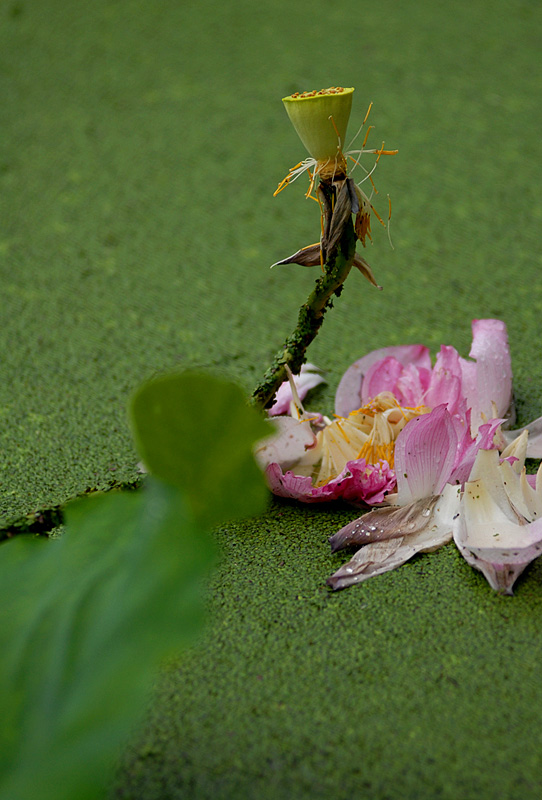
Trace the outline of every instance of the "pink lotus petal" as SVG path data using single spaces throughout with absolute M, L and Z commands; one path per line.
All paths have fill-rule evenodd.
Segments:
M 276 495 L 305 502 L 310 502 L 311 493 L 313 488 L 310 476 L 296 476 L 290 470 L 283 474 L 282 470 L 278 463 L 270 463 L 265 471 L 265 476 L 270 489 Z
M 385 358 L 390 357 L 394 358 L 406 367 L 410 364 L 427 370 L 431 370 L 431 362 L 428 348 L 422 345 L 404 345 L 381 348 L 371 352 L 355 362 L 346 370 L 338 386 L 335 399 L 335 413 L 341 416 L 347 416 L 351 411 L 356 410 L 363 405 L 361 389 L 364 376 L 372 365 Z
M 462 388 L 461 379 L 446 372 L 438 372 L 434 371 L 432 375 L 431 385 L 425 397 L 425 403 L 429 408 L 433 408 L 444 403 L 450 414 L 457 415 L 464 418 L 467 408 L 465 400 L 462 394 Z
M 494 418 L 479 426 L 476 440 L 478 444 L 478 449 L 490 450 L 495 449 L 494 439 L 497 432 L 502 424 L 505 420 L 500 418 Z
M 395 450 L 395 468 L 397 475 L 397 505 L 405 505 L 413 501 L 441 493 L 452 471 L 458 444 L 458 439 L 454 423 L 445 406 L 441 405 L 428 414 L 412 419 L 401 432 L 397 438 Z
M 395 397 L 401 406 L 414 407 L 424 404 L 426 393 L 430 385 L 432 374 L 428 369 L 416 367 L 412 364 L 405 366 L 392 356 L 388 356 L 370 367 L 363 380 L 361 390 L 361 400 L 365 404 L 382 392 L 391 392 Z
M 440 351 L 437 355 L 434 369 L 438 371 L 444 371 L 461 378 L 462 374 L 459 354 L 453 346 L 441 345 Z
M 429 388 L 432 372 L 428 369 L 410 364 L 404 367 L 402 372 L 395 386 L 394 393 L 401 406 L 413 408 L 425 404 L 425 397 Z
M 480 450 L 488 450 L 495 449 L 494 439 L 495 435 L 503 421 L 502 419 L 493 419 L 479 427 L 476 437 L 472 437 L 470 430 L 470 424 L 466 425 L 461 439 L 460 437 L 452 472 L 449 478 L 448 482 L 454 484 L 463 484 L 468 480 L 477 455 Z
M 501 320 L 491 319 L 474 320 L 472 324 L 473 340 L 469 356 L 476 360 L 476 364 L 460 359 L 462 373 L 463 391 L 468 407 L 472 408 L 472 420 L 475 427 L 481 422 L 483 413 L 486 418 L 493 417 L 492 402 L 496 405 L 498 416 L 505 417 L 512 404 L 512 372 L 506 325 Z
M 462 374 L 458 352 L 452 347 L 443 345 L 438 353 L 435 366 L 432 372 L 429 386 L 423 402 L 432 409 L 440 404 L 445 403 L 449 412 L 464 417 L 466 413 L 467 408 L 462 389 Z
M 467 406 L 471 412 L 472 417 L 472 402 L 478 397 L 478 379 L 477 366 L 475 362 L 470 362 L 460 356 L 460 361 L 462 377 L 462 389 L 463 395 L 467 401 Z
M 308 363 L 302 365 L 300 374 L 293 376 L 300 400 L 304 399 L 310 389 L 326 381 L 316 370 L 319 369 L 312 364 Z M 277 391 L 274 404 L 268 411 L 269 416 L 274 416 L 288 414 L 293 397 L 289 381 L 284 381 Z
M 367 465 L 364 459 L 349 461 L 340 475 L 323 486 L 314 487 L 309 476 L 299 476 L 290 471 L 284 473 L 277 463 L 270 464 L 266 470 L 266 478 L 272 492 L 280 496 L 308 503 L 317 502 L 327 502 L 339 499 L 354 503 L 372 505 L 383 502 L 385 496 L 395 488 L 395 473 L 384 460 L 376 465 Z
M 396 385 L 404 370 L 403 366 L 395 357 L 389 356 L 372 365 L 367 371 L 363 379 L 361 390 L 361 398 L 362 404 L 366 403 L 380 393 L 385 391 L 394 393 Z

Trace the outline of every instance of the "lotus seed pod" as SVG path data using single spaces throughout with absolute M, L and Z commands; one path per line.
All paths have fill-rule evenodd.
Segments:
M 295 93 L 282 99 L 287 113 L 301 140 L 312 157 L 318 162 L 336 158 L 338 153 L 342 152 L 351 109 L 354 88 L 333 87 L 318 91 Z

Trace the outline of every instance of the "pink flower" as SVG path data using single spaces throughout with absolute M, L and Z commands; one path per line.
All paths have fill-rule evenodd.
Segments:
M 337 590 L 398 567 L 417 553 L 430 552 L 453 540 L 468 563 L 482 572 L 494 590 L 509 594 L 518 576 L 532 560 L 542 554 L 542 466 L 536 478 L 525 474 L 524 457 L 542 457 L 542 417 L 519 431 L 501 431 L 501 424 L 513 415 L 511 366 L 506 327 L 500 320 L 474 320 L 470 361 L 461 357 L 453 347 L 442 346 L 432 367 L 428 349 L 421 345 L 390 347 L 375 351 L 356 361 L 344 374 L 336 393 L 336 417 L 333 421 L 304 411 L 292 379 L 288 403 L 293 417 L 276 417 L 277 434 L 260 447 L 259 458 L 273 492 L 309 503 L 340 498 L 353 502 L 384 505 L 347 524 L 330 539 L 332 551 L 354 546 L 359 550 L 327 582 Z
M 429 552 L 451 541 L 454 517 L 459 511 L 459 485 L 463 474 L 470 471 L 477 452 L 482 447 L 492 447 L 494 434 L 502 420 L 494 420 L 480 427 L 476 438 L 472 438 L 469 426 L 456 417 L 442 403 L 428 414 L 412 419 L 398 436 L 395 451 L 395 466 L 397 477 L 397 493 L 386 498 L 394 507 L 375 510 L 343 527 L 330 540 L 332 552 L 351 546 L 362 546 L 349 562 L 341 567 L 327 582 L 335 589 L 344 588 L 400 566 L 418 552 Z
M 318 368 L 312 364 L 308 363 L 302 365 L 299 375 L 292 376 L 300 400 L 304 399 L 309 390 L 326 381 L 318 372 Z M 269 416 L 276 416 L 290 413 L 290 406 L 294 399 L 289 381 L 284 381 L 278 389 L 275 399 L 275 403 L 268 411 Z
M 459 518 L 460 489 L 469 479 L 479 452 L 512 443 L 520 432 L 502 433 L 501 424 L 513 414 L 511 364 L 505 323 L 498 320 L 474 320 L 470 360 L 462 358 L 452 346 L 442 346 L 432 367 L 428 349 L 421 345 L 394 346 L 374 351 L 355 362 L 346 372 L 337 388 L 335 420 L 305 412 L 298 396 L 299 379 L 291 378 L 288 387 L 281 387 L 280 403 L 273 408 L 290 408 L 291 416 L 274 416 L 277 433 L 259 446 L 256 453 L 273 493 L 304 502 L 319 502 L 340 499 L 359 504 L 396 506 L 377 510 L 347 525 L 331 539 L 333 551 L 351 545 L 362 546 L 354 558 L 328 581 L 336 589 L 402 564 L 415 553 L 434 549 L 451 540 L 454 518 Z M 542 455 L 542 418 L 528 427 L 535 433 L 534 449 L 526 450 L 528 456 Z M 511 462 L 520 457 L 507 449 L 502 455 Z
M 526 475 L 524 463 L 528 447 L 528 435 L 526 430 L 500 453 L 493 444 L 501 419 L 496 419 L 480 425 L 476 437 L 472 438 L 469 425 L 465 426 L 441 404 L 427 415 L 411 421 L 398 436 L 395 452 L 397 479 L 397 493 L 386 498 L 396 506 L 373 511 L 345 526 L 329 540 L 333 552 L 348 546 L 361 546 L 355 555 L 328 580 L 333 589 L 341 589 L 400 566 L 417 553 L 432 551 L 454 539 L 458 548 L 468 563 L 483 573 L 494 590 L 511 595 L 514 582 L 528 564 L 542 553 L 542 468 L 536 477 Z
M 270 488 L 277 495 L 307 502 L 320 502 L 341 499 L 354 503 L 372 505 L 384 502 L 386 495 L 395 488 L 396 482 L 393 464 L 395 438 L 410 419 L 418 414 L 418 410 L 402 408 L 390 393 L 381 393 L 369 404 L 352 412 L 346 417 L 328 418 L 304 412 L 294 383 L 291 388 L 293 416 L 274 416 L 270 421 L 277 433 L 260 443 L 255 452 L 259 464 L 265 471 Z
M 512 410 L 512 373 L 506 326 L 501 320 L 488 319 L 472 321 L 473 339 L 470 354 L 471 361 L 461 358 L 453 347 L 442 345 L 432 368 L 428 349 L 420 344 L 385 348 L 372 352 L 355 362 L 345 373 L 339 384 L 336 395 L 336 413 L 344 415 L 365 402 L 376 393 L 384 391 L 392 392 L 402 406 L 427 406 L 431 408 L 444 403 L 448 411 L 464 420 L 469 409 L 472 428 L 474 435 L 481 423 L 491 418 L 506 417 Z

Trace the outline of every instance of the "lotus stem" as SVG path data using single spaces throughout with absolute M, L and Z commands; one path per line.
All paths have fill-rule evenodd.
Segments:
M 309 346 L 316 336 L 322 324 L 325 313 L 332 305 L 333 296 L 340 296 L 343 286 L 353 264 L 355 253 L 356 237 L 350 215 L 338 242 L 327 254 L 323 275 L 316 281 L 315 286 L 307 300 L 300 308 L 296 328 L 276 354 L 269 369 L 265 373 L 262 380 L 253 393 L 251 399 L 252 404 L 263 409 L 270 407 L 281 383 L 287 379 L 286 366 L 290 368 L 293 374 L 299 373 Z M 333 188 L 321 182 L 320 187 L 327 193 L 335 192 Z

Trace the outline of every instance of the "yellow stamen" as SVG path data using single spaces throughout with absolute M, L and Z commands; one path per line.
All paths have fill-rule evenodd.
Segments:
M 322 486 L 337 477 L 344 469 L 349 461 L 364 459 L 368 466 L 377 464 L 381 461 L 386 461 L 390 467 L 394 468 L 394 458 L 395 442 L 400 432 L 411 419 L 430 410 L 425 406 L 413 407 L 402 407 L 395 396 L 390 392 L 384 391 L 375 397 L 365 405 L 353 411 L 346 418 L 335 414 L 333 422 L 326 420 L 326 426 L 317 434 L 319 459 L 312 462 L 313 468 L 312 478 L 314 486 Z
M 375 444 L 372 440 L 368 440 L 361 449 L 357 457 L 359 459 L 363 458 L 369 464 L 375 465 L 381 460 L 386 460 L 392 469 L 394 465 L 394 454 L 395 444 L 393 441 L 386 444 Z
M 339 431 L 347 443 L 350 444 L 350 441 L 348 437 L 342 427 L 339 421 L 337 421 L 336 426 Z
M 374 129 L 374 126 L 369 126 L 368 128 L 362 144 L 361 149 L 363 150 L 366 144 L 371 130 Z
M 305 199 L 311 199 L 315 200 L 319 202 L 318 198 L 313 195 L 312 192 L 314 187 L 317 170 L 315 169 L 312 173 L 309 168 L 308 173 L 310 180 L 309 187 L 305 195 Z
M 277 196 L 282 190 L 288 186 L 292 178 L 292 176 L 295 170 L 302 166 L 302 162 L 300 162 L 290 169 L 287 175 L 279 184 L 273 195 L 273 196 Z
M 381 217 L 376 210 L 372 204 L 371 203 L 371 208 L 377 219 L 384 227 L 386 227 L 386 223 L 383 221 Z

